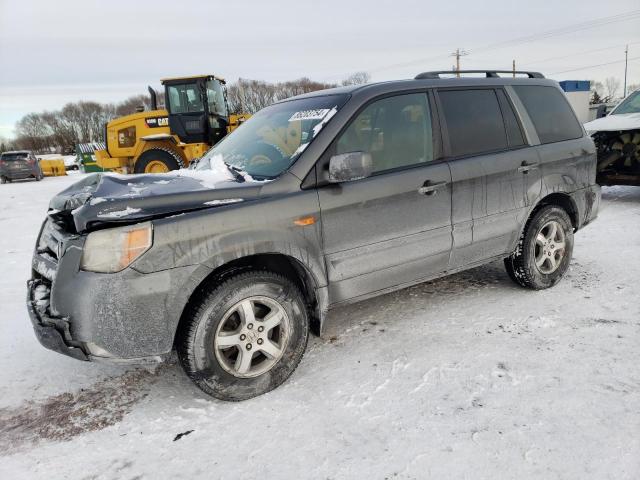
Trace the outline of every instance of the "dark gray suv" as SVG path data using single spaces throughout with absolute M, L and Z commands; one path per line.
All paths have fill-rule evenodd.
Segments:
M 481 78 L 441 78 L 441 72 L 420 73 L 415 79 L 333 89 L 292 98 L 263 109 L 207 153 L 194 169 L 158 175 L 92 175 L 53 198 L 34 252 L 27 302 L 36 334 L 44 346 L 82 360 L 128 363 L 157 362 L 166 359 L 175 347 L 186 373 L 206 393 L 225 400 L 243 400 L 276 388 L 290 376 L 302 358 L 309 331 L 320 332 L 329 309 L 503 258 L 509 276 L 521 286 L 539 290 L 555 285 L 567 270 L 572 254 L 574 233 L 595 218 L 600 201 L 594 144 L 581 127 L 557 83 L 530 71 L 521 78 L 502 77 L 490 70 Z
M 5 183 L 23 179 L 33 178 L 37 181 L 43 180 L 44 176 L 37 159 L 31 151 L 24 150 L 22 151 L 9 151 L 5 152 L 0 155 L 0 183 Z

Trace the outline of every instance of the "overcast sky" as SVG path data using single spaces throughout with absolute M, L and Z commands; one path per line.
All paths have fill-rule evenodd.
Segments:
M 300 0 L 236 1 L 142 0 L 0 0 L 0 136 L 11 136 L 14 123 L 27 112 L 61 108 L 66 102 L 79 100 L 118 101 L 130 95 L 146 92 L 146 84 L 159 85 L 159 78 L 212 72 L 233 81 L 239 77 L 275 81 L 306 77 L 326 81 L 338 81 L 354 71 L 367 70 L 375 81 L 411 77 L 423 70 L 450 69 L 455 60 L 447 55 L 458 47 L 470 53 L 462 59 L 462 68 L 511 68 L 512 58 L 522 68 L 537 70 L 554 79 L 604 79 L 611 76 L 624 77 L 624 44 L 629 44 L 629 83 L 640 83 L 640 5 L 637 0 L 578 0 L 521 2 L 475 0 L 430 2 L 423 0 L 364 1 L 339 0 L 308 1 Z M 582 23 L 633 11 L 637 12 L 601 22 L 592 28 Z

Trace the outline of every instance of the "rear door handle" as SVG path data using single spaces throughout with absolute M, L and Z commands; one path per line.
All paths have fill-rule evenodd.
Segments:
M 418 193 L 429 196 L 435 194 L 437 190 L 445 186 L 447 183 L 446 181 L 433 183 L 428 180 L 423 184 L 423 186 L 418 189 Z
M 518 172 L 525 174 L 527 174 L 530 170 L 534 170 L 538 168 L 539 164 L 537 163 L 529 163 L 525 161 L 523 161 L 520 167 L 517 168 Z

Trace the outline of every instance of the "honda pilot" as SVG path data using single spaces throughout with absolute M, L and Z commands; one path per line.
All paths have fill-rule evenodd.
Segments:
M 84 361 L 123 363 L 164 362 L 174 349 L 185 371 L 200 389 L 218 399 L 240 401 L 269 391 L 286 381 L 302 359 L 310 332 L 321 333 L 330 309 L 502 259 L 511 280 L 528 289 L 546 289 L 560 282 L 571 261 L 575 233 L 596 217 L 601 194 L 596 182 L 596 151 L 557 83 L 533 71 L 501 76 L 498 71 L 482 71 L 480 76 L 451 77 L 442 72 L 426 72 L 412 79 L 323 90 L 284 100 L 263 109 L 210 150 L 193 169 L 166 173 L 129 176 L 98 174 L 87 176 L 53 198 L 34 250 L 27 302 L 35 332 L 43 346 Z

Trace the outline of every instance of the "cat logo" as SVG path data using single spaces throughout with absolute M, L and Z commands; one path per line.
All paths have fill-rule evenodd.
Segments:
M 168 117 L 153 117 L 145 119 L 145 120 L 147 127 L 151 128 L 164 127 L 168 127 L 169 125 Z

